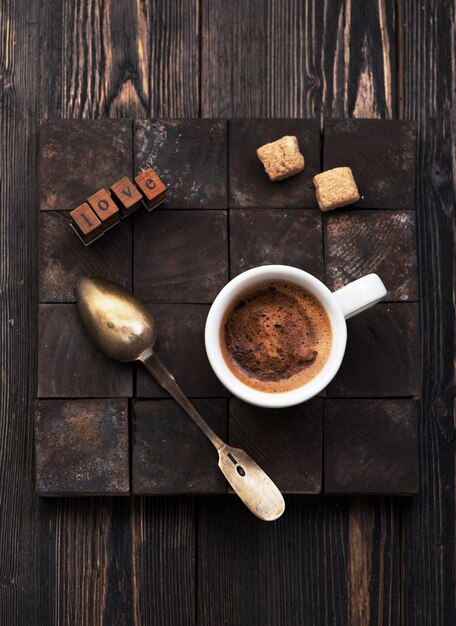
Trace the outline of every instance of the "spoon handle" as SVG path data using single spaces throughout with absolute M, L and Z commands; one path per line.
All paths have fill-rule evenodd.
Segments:
M 242 450 L 231 447 L 224 443 L 207 424 L 178 386 L 173 376 L 155 354 L 151 351 L 143 354 L 139 359 L 157 381 L 178 403 L 202 431 L 215 447 L 219 455 L 219 467 L 234 490 L 251 512 L 261 519 L 267 521 L 273 521 L 282 515 L 285 507 L 284 499 L 277 487 L 261 468 Z
M 225 444 L 208 425 L 182 391 L 176 382 L 174 377 L 159 359 L 154 352 L 140 356 L 141 361 L 155 379 L 176 401 L 191 418 L 211 442 L 218 452 Z

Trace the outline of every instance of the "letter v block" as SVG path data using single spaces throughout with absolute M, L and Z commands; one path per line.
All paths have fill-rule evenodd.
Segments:
M 143 197 L 131 180 L 125 176 L 110 187 L 110 190 L 112 195 L 120 209 L 122 217 L 126 217 L 135 211 L 140 205 Z

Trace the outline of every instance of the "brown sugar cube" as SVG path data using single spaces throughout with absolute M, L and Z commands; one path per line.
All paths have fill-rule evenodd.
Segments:
M 125 217 L 135 211 L 139 206 L 143 198 L 142 194 L 138 190 L 129 178 L 125 176 L 111 186 L 110 190 L 113 197 L 116 201 L 120 209 L 122 216 Z
M 118 208 L 106 189 L 102 188 L 94 194 L 88 198 L 88 203 L 101 221 L 103 229 L 105 229 L 114 224 L 120 220 L 120 213 Z
M 304 169 L 304 158 L 299 149 L 298 141 L 296 136 L 284 136 L 276 141 L 264 145 L 257 149 L 257 155 L 263 165 L 265 170 L 272 182 L 279 181 L 292 176 L 296 174 Z
M 338 167 L 319 174 L 312 179 L 316 189 L 316 195 L 319 207 L 322 211 L 326 211 L 351 204 L 358 201 L 360 198 L 359 192 L 350 167 Z
M 72 226 L 85 243 L 88 243 L 101 234 L 102 230 L 102 224 L 96 215 L 87 203 L 83 203 L 69 213 L 72 219 Z
M 165 199 L 166 193 L 166 186 L 152 169 L 153 168 L 148 168 L 135 177 L 135 181 L 138 186 L 145 197 L 145 203 L 148 209 L 150 210 L 156 207 Z

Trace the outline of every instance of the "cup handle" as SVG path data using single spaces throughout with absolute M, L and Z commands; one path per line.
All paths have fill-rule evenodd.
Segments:
M 376 274 L 369 274 L 350 283 L 337 291 L 332 293 L 346 320 L 367 309 L 382 300 L 386 295 L 387 291 L 380 277 Z

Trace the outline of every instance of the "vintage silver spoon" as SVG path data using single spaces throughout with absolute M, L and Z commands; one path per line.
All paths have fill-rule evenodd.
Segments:
M 76 298 L 78 311 L 84 326 L 92 339 L 103 352 L 113 359 L 124 362 L 139 361 L 143 364 L 162 387 L 174 398 L 213 444 L 219 455 L 219 467 L 234 490 L 253 514 L 264 521 L 273 521 L 280 517 L 284 511 L 285 505 L 283 497 L 278 488 L 266 474 L 243 450 L 229 446 L 217 436 L 196 410 L 179 387 L 172 375 L 161 362 L 153 351 L 157 333 L 155 322 L 149 310 L 133 295 L 121 287 L 109 281 L 99 278 L 85 278 L 80 279 L 76 289 Z

